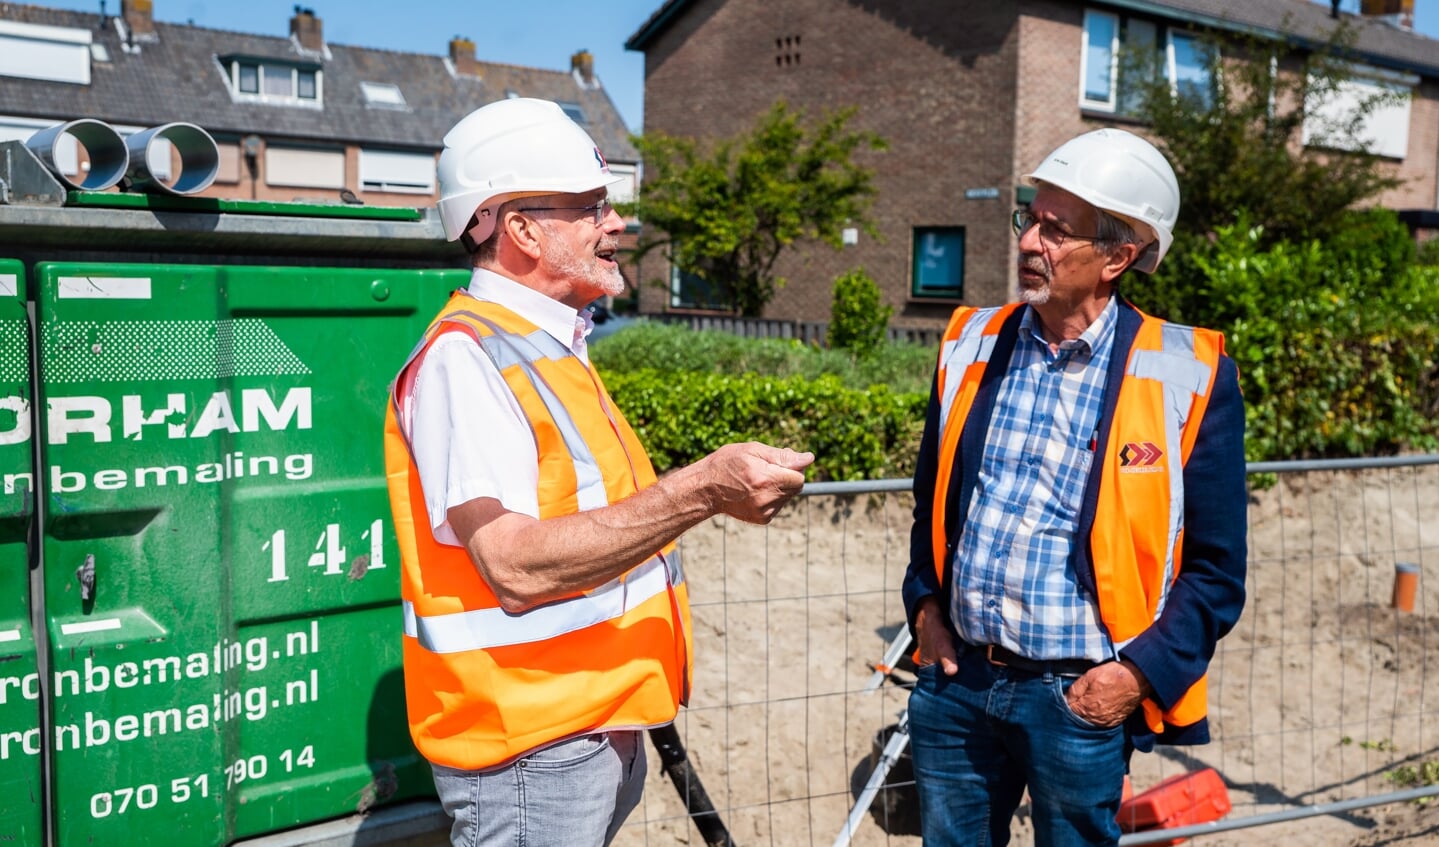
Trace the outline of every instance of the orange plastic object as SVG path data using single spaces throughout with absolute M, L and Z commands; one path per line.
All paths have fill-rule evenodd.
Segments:
M 1116 819 L 1122 831 L 1129 833 L 1162 828 L 1171 828 L 1219 820 L 1231 810 L 1231 803 L 1223 780 L 1213 768 L 1201 770 L 1168 778 L 1151 788 L 1123 801 Z M 1179 838 L 1164 843 L 1174 845 L 1182 843 L 1185 839 Z

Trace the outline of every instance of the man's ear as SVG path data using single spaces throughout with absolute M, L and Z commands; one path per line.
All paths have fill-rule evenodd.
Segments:
M 1139 244 L 1127 243 L 1119 245 L 1107 254 L 1105 261 L 1101 269 L 1101 278 L 1104 283 L 1111 283 L 1135 262 L 1142 248 Z
M 517 212 L 509 212 L 504 216 L 501 225 L 512 244 L 521 252 L 532 260 L 538 261 L 542 251 L 540 240 L 543 236 L 536 221 Z

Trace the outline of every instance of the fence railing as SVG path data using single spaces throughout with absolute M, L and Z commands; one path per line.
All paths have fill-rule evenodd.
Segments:
M 1234 809 L 1199 845 L 1302 844 L 1312 847 L 1349 845 L 1380 828 L 1387 835 L 1437 830 L 1414 800 L 1439 791 L 1439 666 L 1428 656 L 1439 635 L 1439 455 L 1333 462 L 1251 464 L 1248 599 L 1241 621 L 1219 647 L 1210 673 L 1211 744 L 1134 755 L 1131 774 L 1136 791 L 1170 776 L 1213 766 L 1225 780 Z M 908 480 L 812 485 L 767 528 L 718 517 L 687 533 L 681 545 L 693 603 L 696 670 L 693 700 L 677 722 L 690 761 L 736 845 L 832 845 L 839 834 L 881 748 L 906 705 L 907 691 L 891 683 L 867 693 L 865 687 L 905 618 L 898 590 L 907 561 L 912 497 Z M 653 756 L 645 800 L 616 839 L 616 845 L 704 843 Z M 854 845 L 919 845 L 903 756 L 850 841 Z M 1416 565 L 1419 584 L 1409 612 L 1395 607 L 1396 565 Z M 1015 845 L 1031 843 L 1023 805 L 1014 825 Z M 1126 837 L 1126 845 L 1154 840 L 1143 835 Z
M 674 313 L 663 313 L 643 316 L 649 320 L 685 326 L 692 330 L 704 330 L 725 332 L 747 338 L 764 338 L 795 339 L 807 344 L 824 345 L 827 339 L 828 322 L 744 317 L 721 315 Z M 900 327 L 890 325 L 887 329 L 887 339 L 892 342 L 906 342 L 932 346 L 937 345 L 943 333 L 943 328 Z

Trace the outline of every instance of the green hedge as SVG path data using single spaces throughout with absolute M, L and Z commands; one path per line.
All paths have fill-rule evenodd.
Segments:
M 884 385 L 896 393 L 928 393 L 938 350 L 934 346 L 908 343 L 884 344 L 862 359 L 845 350 L 824 349 L 793 340 L 771 339 L 748 339 L 720 331 L 694 331 L 682 326 L 641 320 L 593 344 L 591 358 L 602 373 L 651 370 L 732 374 L 761 374 L 779 377 L 800 376 L 812 379 L 831 374 L 849 388 L 861 390 L 873 385 Z
M 896 393 L 881 385 L 860 389 L 847 388 L 836 375 L 774 377 L 749 373 L 736 375 L 642 369 L 604 372 L 606 386 L 645 445 L 658 472 L 692 463 L 726 442 L 753 440 L 815 453 L 816 461 L 806 477 L 812 481 L 911 477 L 928 395 L 916 393 Z

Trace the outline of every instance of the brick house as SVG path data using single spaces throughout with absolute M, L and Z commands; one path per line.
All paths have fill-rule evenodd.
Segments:
M 197 196 L 267 201 L 354 202 L 377 206 L 431 207 L 438 196 L 435 167 L 442 137 L 458 118 L 481 105 L 508 97 L 536 97 L 556 101 L 595 138 L 616 173 L 630 178 L 610 190 L 619 200 L 632 195 L 639 164 L 625 125 L 597 74 L 590 53 L 576 52 L 567 72 L 478 61 L 473 42 L 457 36 L 441 56 L 328 43 L 321 18 L 297 5 L 286 39 L 155 21 L 152 0 L 120 0 L 117 15 L 77 12 L 0 2 L 0 140 L 23 140 L 42 128 L 81 117 L 108 122 L 124 135 L 169 122 L 189 122 L 207 130 L 217 142 L 221 159 L 215 182 Z M 83 148 L 73 149 L 63 166 L 76 170 L 85 165 Z
M 1008 212 L 1032 194 L 1020 179 L 1052 148 L 1089 128 L 1128 123 L 1112 65 L 1123 44 L 1142 39 L 1163 49 L 1171 82 L 1182 85 L 1208 81 L 1197 35 L 1203 27 L 1320 45 L 1344 16 L 1358 29 L 1355 82 L 1360 93 L 1378 86 L 1410 92 L 1410 103 L 1371 116 L 1370 137 L 1405 184 L 1380 200 L 1421 223 L 1439 213 L 1439 43 L 1406 29 L 1400 17 L 1412 1 L 1365 3 L 1365 9 L 1389 15 L 1356 17 L 1307 0 L 1116 0 L 1105 2 L 1038 0 L 933 3 L 920 0 L 667 0 L 625 44 L 645 54 L 645 130 L 705 137 L 727 137 L 746 127 L 779 96 L 812 114 L 845 106 L 859 107 L 851 126 L 878 132 L 891 143 L 888 152 L 866 154 L 861 161 L 875 169 L 878 193 L 872 210 L 882 238 L 864 236 L 838 253 L 825 246 L 805 247 L 780 260 L 779 274 L 790 279 L 765 311 L 768 318 L 827 320 L 834 277 L 861 265 L 878 281 L 898 326 L 931 327 L 940 324 L 957 304 L 993 305 L 1013 298 L 1016 283 Z M 641 312 L 683 311 L 703 306 L 678 275 L 647 257 L 641 278 L 669 283 L 640 286 Z

